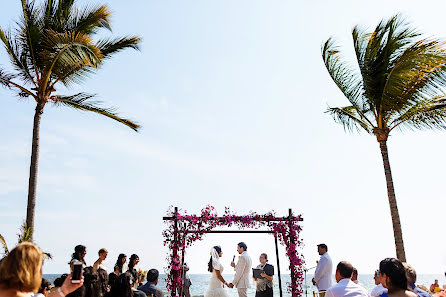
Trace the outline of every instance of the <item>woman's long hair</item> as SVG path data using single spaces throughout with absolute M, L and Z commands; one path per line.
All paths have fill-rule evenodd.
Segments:
M 107 272 L 104 269 L 100 268 L 97 270 L 98 278 L 98 296 L 101 297 L 105 295 L 107 291 L 108 287 L 108 282 L 109 280 Z
M 389 291 L 394 290 L 407 290 L 407 284 L 406 271 L 401 261 L 395 258 L 386 258 L 381 261 L 379 265 L 381 274 L 385 274 L 390 280 L 390 284 L 387 284 Z
M 132 254 L 129 260 L 128 270 L 133 271 L 134 267 L 134 260 L 139 259 L 138 255 L 134 254 Z
M 86 250 L 86 247 L 82 245 L 77 245 L 74 250 L 74 253 L 72 255 L 72 260 L 74 259 L 79 261 L 86 265 L 86 263 L 82 255 Z
M 212 260 L 212 255 L 211 255 L 208 265 L 208 271 L 212 273 L 213 269 Z M 221 252 L 221 247 L 219 246 L 214 246 L 213 248 L 216 250 L 217 254 L 220 254 Z
M 128 272 L 124 272 L 126 273 L 123 273 L 119 276 L 111 290 L 110 295 L 114 297 L 133 297 L 133 293 L 132 288 L 131 290 L 134 281 L 133 278 L 132 274 Z
M 123 271 L 122 272 L 123 265 L 123 261 L 121 260 L 128 257 L 126 255 L 121 253 L 122 254 L 119 254 L 117 261 L 115 265 L 116 268 L 116 265 L 119 269 L 119 270 L 120 275 Z

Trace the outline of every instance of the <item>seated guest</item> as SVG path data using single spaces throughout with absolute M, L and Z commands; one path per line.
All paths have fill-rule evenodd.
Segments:
M 439 284 L 437 279 L 436 278 L 433 284 L 431 284 L 430 288 L 430 292 L 435 293 L 440 292 L 441 288 L 440 290 Z
M 336 268 L 336 272 L 335 277 L 338 284 L 334 285 L 327 289 L 325 296 L 328 297 L 344 297 L 342 296 L 352 297 L 356 296 L 363 297 L 369 297 L 367 290 L 361 286 L 354 283 L 351 278 L 353 271 L 353 266 L 349 262 L 345 261 L 340 261 Z
M 374 274 L 374 281 L 376 286 L 372 289 L 371 294 L 370 292 L 371 297 L 377 297 L 388 292 L 389 291 L 385 288 L 383 286 L 381 283 L 379 270 L 376 270 Z
M 139 287 L 138 289 L 144 292 L 147 296 L 152 295 L 155 297 L 164 297 L 164 294 L 162 290 L 157 287 L 156 286 L 158 282 L 159 277 L 159 273 L 157 269 L 150 269 L 147 274 L 147 281 L 144 285 Z
M 351 279 L 354 283 L 359 285 L 365 288 L 365 286 L 361 283 L 358 281 L 358 270 L 354 267 L 353 266 L 353 270 Z
M 380 262 L 380 276 L 381 282 L 384 287 L 388 289 L 388 293 L 380 295 L 383 297 L 417 297 L 416 294 L 408 290 L 408 285 L 406 275 L 406 271 L 401 261 L 395 258 L 386 258 Z
M 36 294 L 32 297 L 47 297 L 50 292 L 51 287 L 51 283 L 47 280 L 44 278 L 42 278 L 42 280 L 40 288 L 37 294 Z
M 412 267 L 406 263 L 403 263 L 404 267 L 406 270 L 406 276 L 408 284 L 408 288 L 411 290 L 420 297 L 431 297 L 431 295 L 427 292 L 417 287 L 415 283 L 417 278 L 416 272 L 413 267 Z
M 107 257 L 108 253 L 108 252 L 105 248 L 101 248 L 98 252 L 99 257 L 94 263 L 93 268 L 95 271 L 101 268 L 105 270 L 106 270 L 106 268 L 104 262 Z

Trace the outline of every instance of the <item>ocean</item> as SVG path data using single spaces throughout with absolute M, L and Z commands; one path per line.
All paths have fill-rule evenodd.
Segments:
M 210 274 L 191 274 L 190 276 L 192 284 L 191 289 L 192 296 L 202 296 L 208 287 L 208 283 L 210 278 Z M 417 285 L 422 285 L 429 287 L 435 279 L 438 279 L 441 286 L 446 283 L 444 275 L 438 274 L 422 274 L 417 276 Z M 359 274 L 358 279 L 367 289 L 370 293 L 374 286 L 373 274 Z M 302 296 L 313 296 L 313 292 L 316 288 L 311 284 L 311 280 L 314 274 L 307 274 L 306 287 L 304 279 L 304 291 Z M 290 281 L 290 275 L 282 275 L 282 280 L 283 296 L 289 297 L 290 295 L 287 291 L 287 285 L 286 283 Z M 158 286 L 164 290 L 166 296 L 171 295 L 166 291 L 165 280 L 166 274 L 161 274 L 159 281 Z M 275 276 L 274 283 L 274 296 L 280 296 L 277 276 Z M 52 282 L 61 274 L 44 274 L 43 277 Z M 238 297 L 237 290 L 227 288 L 230 297 Z M 252 288 L 248 290 L 248 296 L 255 297 L 255 292 L 254 281 L 252 284 Z M 232 280 L 233 276 L 224 274 L 223 276 L 228 283 Z M 334 277 L 333 279 L 333 285 L 335 282 Z

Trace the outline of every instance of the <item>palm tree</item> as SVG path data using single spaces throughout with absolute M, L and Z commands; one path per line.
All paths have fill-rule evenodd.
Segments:
M 56 87 L 63 85 L 68 87 L 75 83 L 79 83 L 98 68 L 103 62 L 117 52 L 129 48 L 137 49 L 140 38 L 136 36 L 129 36 L 113 39 L 100 39 L 95 41 L 91 38 L 102 28 L 110 29 L 110 11 L 107 6 L 90 6 L 80 9 L 74 6 L 74 0 L 45 0 L 39 7 L 34 1 L 22 0 L 23 16 L 18 23 L 18 28 L 12 31 L 7 31 L 0 29 L 0 36 L 13 67 L 13 73 L 0 68 L 0 84 L 15 91 L 22 97 L 33 98 L 36 104 L 33 126 L 32 148 L 29 181 L 26 227 L 34 231 L 34 222 L 39 154 L 39 134 L 41 118 L 46 104 L 52 104 L 58 106 L 65 106 L 84 111 L 94 112 L 115 120 L 137 131 L 140 126 L 127 119 L 119 117 L 114 108 L 104 108 L 100 102 L 93 100 L 94 95 L 83 93 L 68 95 L 56 94 Z
M 339 50 L 332 38 L 328 39 L 322 47 L 322 56 L 326 67 L 333 80 L 349 101 L 349 106 L 328 108 L 327 113 L 331 114 L 336 122 L 342 124 L 346 131 L 364 130 L 368 133 L 376 136 L 381 151 L 384 167 L 397 256 L 402 261 L 406 261 L 402 232 L 393 183 L 387 148 L 387 140 L 390 133 L 395 129 L 445 129 L 446 105 L 446 97 L 443 87 L 446 81 L 445 67 L 446 63 L 445 43 L 435 39 L 421 38 L 420 34 L 415 30 L 398 14 L 386 21 L 382 20 L 372 33 L 368 33 L 355 26 L 352 31 L 354 47 L 357 61 L 357 67 L 342 61 Z

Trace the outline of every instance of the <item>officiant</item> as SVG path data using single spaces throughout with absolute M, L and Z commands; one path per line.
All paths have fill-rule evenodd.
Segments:
M 268 257 L 266 253 L 262 253 L 259 258 L 260 264 L 255 268 L 262 270 L 259 278 L 254 277 L 254 281 L 256 281 L 256 293 L 255 297 L 273 297 L 273 284 L 274 266 L 268 263 Z

